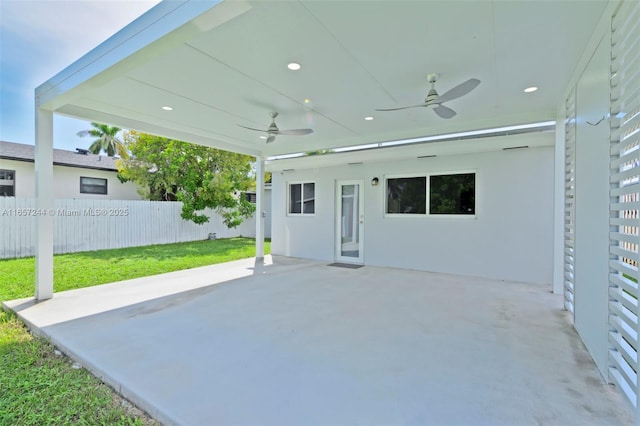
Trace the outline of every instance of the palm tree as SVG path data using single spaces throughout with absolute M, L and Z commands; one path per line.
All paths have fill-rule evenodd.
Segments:
M 122 142 L 116 135 L 122 130 L 117 127 L 112 127 L 107 125 L 94 122 L 90 122 L 93 129 L 80 131 L 76 134 L 80 137 L 91 136 L 96 138 L 90 146 L 89 151 L 94 154 L 98 154 L 103 150 L 108 156 L 112 157 L 117 153 L 122 156 L 122 153 L 126 151 Z

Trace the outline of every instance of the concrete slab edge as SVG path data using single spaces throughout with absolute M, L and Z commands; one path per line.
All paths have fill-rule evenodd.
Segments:
M 172 418 L 160 408 L 146 400 L 140 397 L 134 392 L 116 380 L 99 367 L 86 360 L 62 343 L 37 327 L 18 312 L 15 311 L 4 302 L 2 302 L 2 308 L 6 311 L 14 312 L 17 316 L 26 326 L 29 331 L 35 336 L 45 339 L 66 356 L 80 365 L 112 389 L 116 393 L 125 399 L 137 408 L 143 411 L 148 415 L 161 424 L 169 426 L 179 425 L 179 422 Z

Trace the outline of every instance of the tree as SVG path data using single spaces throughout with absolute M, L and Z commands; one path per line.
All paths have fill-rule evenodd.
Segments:
M 113 157 L 116 153 L 122 157 L 127 157 L 127 152 L 122 141 L 116 136 L 122 129 L 94 122 L 91 122 L 92 129 L 80 131 L 76 134 L 80 137 L 90 136 L 96 138 L 90 146 L 89 151 L 94 154 L 98 154 L 103 150 L 108 156 Z
M 122 181 L 132 180 L 141 188 L 140 193 L 143 197 L 152 200 L 179 201 L 183 203 L 181 218 L 200 224 L 208 222 L 210 218 L 201 212 L 206 208 L 211 208 L 221 215 L 226 226 L 231 228 L 239 225 L 244 219 L 251 216 L 255 208 L 253 204 L 246 200 L 241 194 L 256 187 L 252 172 L 253 157 L 142 133 L 127 131 L 124 136 L 125 145 L 131 156 L 117 161 L 119 177 Z

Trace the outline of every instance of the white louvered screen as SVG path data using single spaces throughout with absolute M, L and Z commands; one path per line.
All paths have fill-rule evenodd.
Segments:
M 611 102 L 611 158 L 610 223 L 609 334 L 609 377 L 624 393 L 634 406 L 638 407 L 638 265 L 640 190 L 640 1 L 625 1 L 612 19 Z
M 574 250 L 575 244 L 574 240 L 575 224 L 575 169 L 576 125 L 576 97 L 574 88 L 568 96 L 566 102 L 565 108 L 566 112 L 565 119 L 565 163 L 564 232 L 564 305 L 567 310 L 573 314 L 574 310 Z

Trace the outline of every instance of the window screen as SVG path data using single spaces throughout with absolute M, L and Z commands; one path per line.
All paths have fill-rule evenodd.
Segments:
M 107 194 L 107 179 L 87 177 L 80 177 L 80 193 L 93 194 Z

